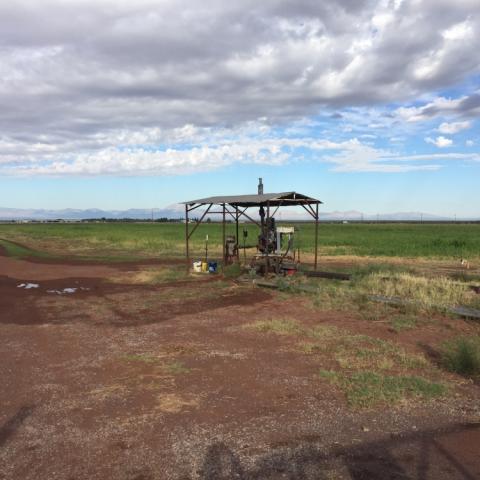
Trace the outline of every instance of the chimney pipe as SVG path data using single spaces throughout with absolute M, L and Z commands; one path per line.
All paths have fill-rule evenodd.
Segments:
M 263 187 L 262 178 L 259 178 L 258 190 L 258 194 L 261 195 L 263 194 Z

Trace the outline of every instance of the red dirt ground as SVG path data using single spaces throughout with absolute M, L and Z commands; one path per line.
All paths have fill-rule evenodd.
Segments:
M 317 372 L 328 365 L 320 364 L 317 356 L 300 353 L 294 336 L 262 334 L 244 325 L 271 318 L 294 318 L 306 326 L 322 324 L 397 342 L 410 352 L 421 352 L 456 333 L 478 333 L 478 327 L 462 320 L 439 317 L 413 330 L 396 334 L 386 322 L 372 322 L 344 312 L 326 312 L 313 309 L 303 297 L 281 297 L 275 293 L 230 282 L 186 282 L 153 286 L 112 284 L 104 280 L 124 273 L 124 266 L 44 264 L 0 258 L 0 371 L 3 385 L 0 394 L 0 479 L 120 479 L 137 480 L 164 479 L 426 479 L 480 479 L 480 387 L 452 375 L 456 394 L 442 399 L 362 410 L 349 408 L 342 393 L 321 379 Z M 17 286 L 27 281 L 40 284 L 38 288 L 26 290 Z M 79 288 L 72 294 L 48 293 L 69 287 Z

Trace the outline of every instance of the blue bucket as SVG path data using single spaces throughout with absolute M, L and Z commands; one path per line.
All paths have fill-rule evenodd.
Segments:
M 217 271 L 217 262 L 208 262 L 208 272 L 211 273 L 216 273 Z

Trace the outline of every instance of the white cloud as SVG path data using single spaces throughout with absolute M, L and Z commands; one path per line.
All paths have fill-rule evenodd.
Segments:
M 355 139 L 348 144 L 339 154 L 324 157 L 322 160 L 326 162 L 336 164 L 332 171 L 339 172 L 367 172 L 398 173 L 415 171 L 436 170 L 442 167 L 436 164 L 427 164 L 421 165 L 413 163 L 409 163 L 409 157 L 401 157 L 390 151 L 375 148 L 361 143 Z
M 447 40 L 464 40 L 472 36 L 474 33 L 470 19 L 465 21 L 458 23 L 450 27 L 442 32 L 442 36 Z
M 457 122 L 449 123 L 445 122 L 440 125 L 438 129 L 439 132 L 445 134 L 455 134 L 463 130 L 468 129 L 472 126 L 470 121 L 460 121 L 462 122 Z
M 470 147 L 474 145 L 474 141 L 472 140 L 467 140 L 466 142 L 466 146 Z
M 0 172 L 13 175 L 81 176 L 104 175 L 178 175 L 217 170 L 233 164 L 281 166 L 289 162 L 301 161 L 305 158 L 313 159 L 323 163 L 331 164 L 333 172 L 372 172 L 393 173 L 437 170 L 443 166 L 437 161 L 480 161 L 479 154 L 449 153 L 442 153 L 415 155 L 401 155 L 394 151 L 376 148 L 355 138 L 339 142 L 305 136 L 293 138 L 279 136 L 270 131 L 264 137 L 256 137 L 252 134 L 257 130 L 251 126 L 244 129 L 242 136 L 235 136 L 233 131 L 225 131 L 221 136 L 218 131 L 213 142 L 206 132 L 199 130 L 191 131 L 196 144 L 180 143 L 161 150 L 153 146 L 143 145 L 131 145 L 120 148 L 111 146 L 80 154 L 72 159 L 67 153 L 52 153 L 45 149 L 39 162 L 27 154 L 18 164 L 5 162 Z
M 425 138 L 425 141 L 438 147 L 439 148 L 443 148 L 448 147 L 452 145 L 452 140 L 442 136 L 439 136 L 434 139 L 430 137 Z
M 324 150 L 337 150 L 349 145 L 349 142 L 339 143 L 311 138 L 256 138 L 249 136 L 230 138 L 234 132 L 224 133 L 223 138 L 214 134 L 215 139 L 202 137 L 206 132 L 194 132 L 196 145 L 180 144 L 163 150 L 147 145 L 140 146 L 132 145 L 120 148 L 112 146 L 77 155 L 73 160 L 68 154 L 52 155 L 46 152 L 41 161 L 28 161 L 27 155 L 21 160 L 20 165 L 13 165 L 5 160 L 2 171 L 8 174 L 29 175 L 49 175 L 53 176 L 72 175 L 88 176 L 93 175 L 177 175 L 216 170 L 235 163 L 255 165 L 261 164 L 272 165 L 281 165 L 295 158 L 294 150 L 301 148 L 316 152 Z M 144 135 L 139 135 L 139 139 L 145 139 Z
M 323 157 L 322 161 L 334 164 L 333 171 L 340 172 L 368 172 L 391 173 L 399 173 L 417 171 L 432 171 L 442 169 L 442 164 L 433 162 L 457 161 L 480 162 L 480 154 L 454 153 L 442 153 L 415 155 L 401 155 L 395 152 L 376 148 L 362 144 L 357 141 L 352 141 L 342 147 L 343 148 L 339 154 Z
M 60 174 L 106 174 L 114 172 L 129 174 L 167 174 L 217 168 L 235 162 L 284 162 L 295 157 L 286 150 L 297 148 L 292 141 L 265 138 L 273 128 L 321 114 L 340 112 L 345 116 L 330 142 L 340 144 L 350 137 L 375 134 L 396 137 L 407 133 L 391 128 L 441 116 L 472 118 L 480 115 L 480 94 L 464 95 L 454 100 L 433 95 L 478 73 L 480 62 L 480 2 L 472 0 L 438 2 L 431 0 L 410 1 L 296 0 L 259 2 L 255 0 L 239 2 L 169 0 L 130 2 L 41 0 L 42 8 L 33 0 L 0 3 L 0 40 L 2 60 L 0 64 L 0 163 L 1 173 Z M 403 102 L 421 98 L 433 100 L 400 107 L 394 115 L 375 115 Z M 361 155 L 367 154 L 357 149 L 355 161 L 363 169 Z M 353 156 L 352 152 L 330 144 L 330 148 Z M 321 143 L 311 138 L 310 150 L 318 149 Z M 463 122 L 445 118 L 452 126 Z M 367 108 L 372 114 L 361 118 Z

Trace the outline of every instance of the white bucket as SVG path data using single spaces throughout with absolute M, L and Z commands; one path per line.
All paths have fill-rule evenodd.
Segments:
M 197 273 L 201 273 L 202 271 L 202 262 L 200 261 L 195 261 L 197 262 L 193 262 L 193 271 Z

